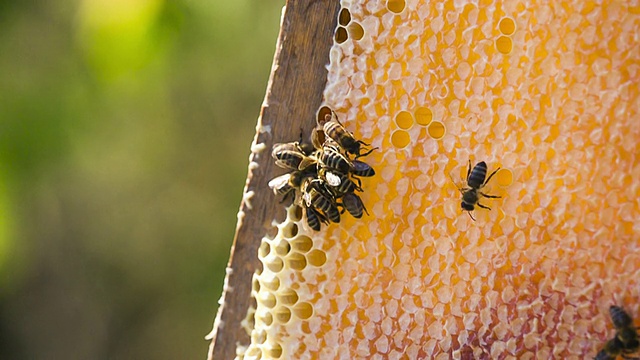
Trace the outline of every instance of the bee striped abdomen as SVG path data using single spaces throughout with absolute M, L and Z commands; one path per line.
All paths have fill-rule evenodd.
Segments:
M 348 173 L 352 167 L 352 165 L 349 160 L 342 155 L 339 151 L 332 146 L 325 146 L 321 155 L 320 160 L 326 167 L 337 170 L 343 173 Z
M 305 195 L 305 200 L 308 207 L 312 206 L 320 210 L 332 221 L 336 223 L 340 223 L 340 214 L 332 197 L 324 187 L 324 183 L 320 180 L 316 179 L 309 182 L 306 187 Z
M 475 165 L 474 169 L 470 173 L 467 181 L 467 185 L 471 188 L 478 189 L 482 186 L 484 182 L 486 177 L 487 167 L 486 163 L 483 161 Z
M 342 203 L 345 209 L 355 218 L 361 218 L 363 215 L 363 211 L 367 211 L 366 210 L 362 201 L 358 196 L 353 193 L 346 193 L 342 199 Z
M 312 207 L 305 207 L 306 209 L 306 213 L 307 223 L 312 230 L 319 231 L 321 228 L 321 223 L 324 222 L 328 222 L 328 221 L 325 217 Z
M 609 310 L 612 321 L 614 325 L 617 329 L 627 327 L 632 324 L 632 320 L 625 310 L 618 306 L 612 305 Z

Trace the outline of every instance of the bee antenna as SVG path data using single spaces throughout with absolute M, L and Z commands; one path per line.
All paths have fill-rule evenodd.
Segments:
M 462 189 L 455 181 L 452 176 L 450 172 L 448 174 L 453 184 L 456 186 L 460 193 L 464 193 Z

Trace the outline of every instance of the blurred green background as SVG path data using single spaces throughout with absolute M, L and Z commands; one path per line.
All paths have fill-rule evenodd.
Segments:
M 249 149 L 267 83 L 278 31 L 282 0 L 120 0 L 18 1 L 0 0 L 0 359 L 205 359 L 209 343 L 203 338 L 211 329 L 219 299 L 247 169 Z

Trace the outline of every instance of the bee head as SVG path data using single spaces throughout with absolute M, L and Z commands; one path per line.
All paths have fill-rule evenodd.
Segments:
M 467 211 L 473 211 L 474 209 L 474 205 L 472 204 L 467 203 L 463 201 L 461 204 L 462 209 L 466 210 Z

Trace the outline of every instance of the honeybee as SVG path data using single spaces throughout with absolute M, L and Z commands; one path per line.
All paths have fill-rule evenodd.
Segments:
M 329 189 L 335 198 L 338 198 L 345 194 L 356 191 L 362 191 L 361 187 L 357 185 L 350 179 L 348 175 L 338 172 L 332 171 L 325 167 L 321 167 L 318 173 L 319 178 L 325 181 L 329 185 Z
M 355 193 L 351 192 L 346 194 L 342 197 L 342 203 L 343 209 L 343 213 L 345 208 L 354 218 L 361 218 L 363 215 L 363 210 L 368 216 L 368 212 L 361 199 Z
M 325 115 L 325 121 L 323 125 L 323 130 L 325 135 L 333 140 L 348 153 L 353 154 L 357 158 L 367 155 L 372 152 L 375 148 L 370 149 L 364 153 L 360 153 L 362 146 L 369 146 L 371 145 L 355 138 L 352 133 L 346 130 L 342 124 L 339 121 L 336 114 L 332 110 L 331 114 Z
M 319 160 L 322 166 L 332 169 L 336 170 L 343 173 L 349 173 L 353 166 L 350 160 L 343 155 L 340 151 L 338 145 L 331 141 L 327 140 L 324 144 L 322 151 L 320 152 L 320 156 Z
M 327 218 L 333 222 L 338 223 L 340 222 L 340 213 L 337 208 L 337 204 L 335 203 L 335 199 L 322 179 L 316 179 L 308 178 L 303 181 L 301 189 L 303 199 L 307 207 L 313 207 L 318 210 L 321 210 Z
M 297 170 L 299 169 L 300 164 L 307 156 L 297 142 L 291 142 L 289 143 L 280 143 L 274 144 L 272 151 L 272 156 L 275 160 L 276 165 L 286 169 Z
M 480 191 L 500 169 L 499 167 L 491 173 L 488 178 L 486 178 L 487 166 L 484 161 L 477 163 L 472 170 L 471 165 L 470 159 L 467 173 L 466 182 L 467 187 L 457 189 L 462 193 L 461 209 L 467 211 L 472 220 L 475 220 L 471 213 L 474 209 L 476 205 L 482 208 L 490 210 L 490 208 L 480 203 L 480 197 L 491 198 L 500 198 L 500 196 L 490 195 L 484 193 Z
M 613 360 L 619 355 L 626 359 L 640 359 L 637 357 L 628 357 L 627 355 L 635 352 L 640 349 L 640 342 L 638 336 L 637 330 L 640 327 L 634 327 L 632 319 L 629 314 L 624 311 L 621 307 L 615 306 L 611 306 L 609 310 L 611 319 L 616 329 L 616 333 L 615 337 L 608 341 L 606 343 L 603 349 L 595 357 L 596 360 Z

